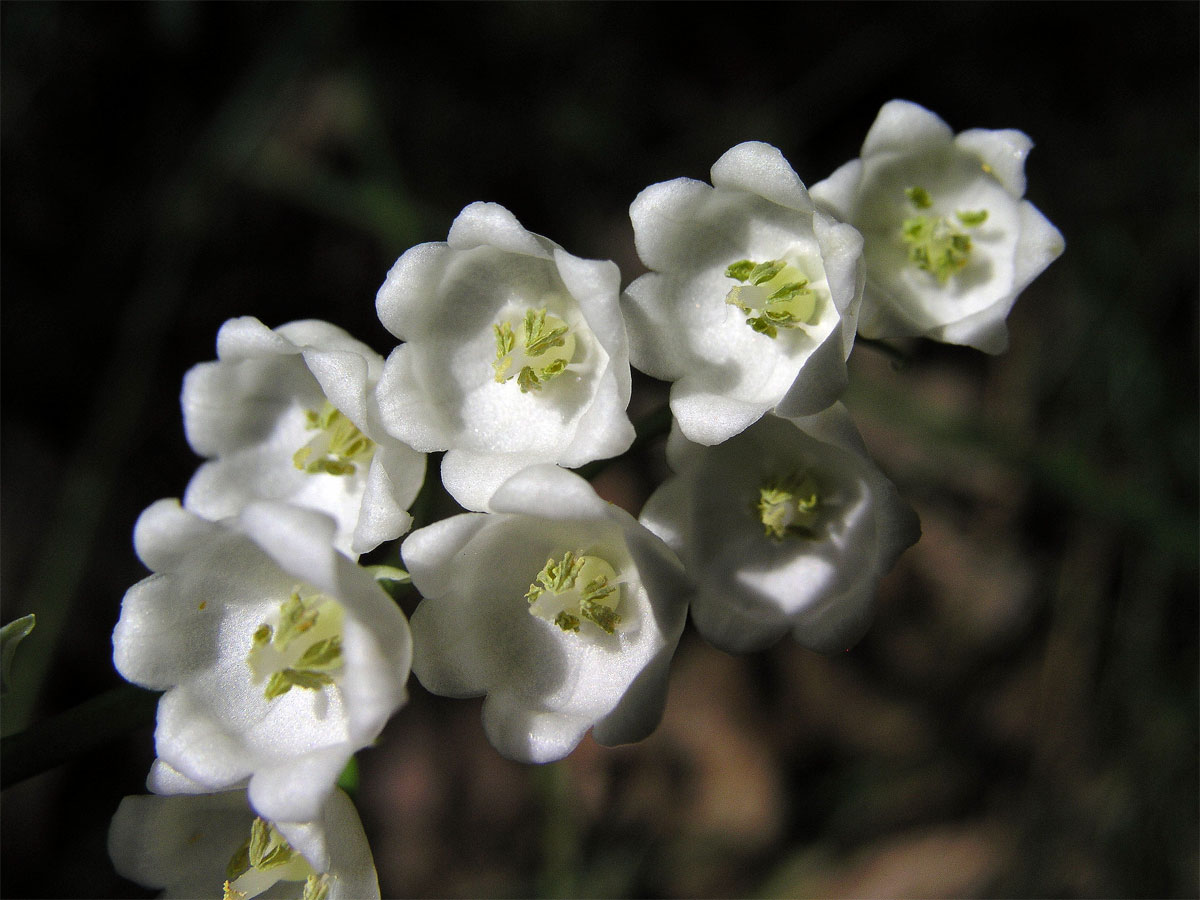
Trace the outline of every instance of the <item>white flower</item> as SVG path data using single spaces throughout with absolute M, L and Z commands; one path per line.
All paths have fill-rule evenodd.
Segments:
M 701 634 L 717 647 L 735 653 L 771 646 L 789 631 L 802 646 L 825 652 L 843 649 L 856 641 L 867 628 L 878 583 L 903 550 L 918 540 L 919 526 L 914 512 L 871 461 L 844 407 L 839 404 L 817 415 L 793 420 L 769 416 L 724 444 L 707 448 L 689 442 L 674 428 L 668 444 L 668 458 L 677 475 L 664 483 L 646 503 L 640 521 L 677 551 L 698 590 L 692 602 L 693 620 Z
M 551 462 L 570 468 L 625 452 L 635 435 L 626 413 L 631 387 L 626 338 L 618 302 L 619 272 L 613 262 L 578 259 L 548 240 L 525 230 L 509 211 L 496 204 L 474 203 L 465 208 L 451 226 L 447 242 L 421 244 L 406 251 L 393 266 L 377 296 L 378 318 L 403 343 L 390 354 L 377 393 L 386 428 L 395 436 L 422 451 L 446 450 L 441 477 L 449 493 L 467 509 L 484 510 L 493 491 L 510 475 L 532 462 Z
M 214 459 L 200 467 L 185 490 L 184 506 L 213 521 L 237 514 L 247 503 L 260 499 L 282 500 L 332 515 L 338 523 L 335 547 L 354 556 L 405 533 L 413 523 L 407 509 L 417 495 L 425 477 L 425 456 L 387 434 L 379 423 L 372 393 L 383 367 L 383 358 L 339 328 L 321 321 L 297 321 L 272 330 L 253 317 L 241 317 L 224 322 L 217 339 L 218 361 L 198 364 L 185 375 L 182 402 L 187 439 L 197 454 Z
M 333 549 L 334 522 L 325 515 L 265 500 L 245 507 L 238 519 L 212 523 L 182 509 L 175 500 L 162 500 L 149 507 L 138 520 L 134 540 L 139 557 L 155 573 L 127 591 L 113 637 L 115 666 L 126 679 L 165 694 L 159 702 L 155 739 L 160 763 L 152 774 L 151 789 L 162 791 L 222 790 L 249 779 L 250 800 L 258 813 L 273 821 L 312 821 L 351 755 L 372 742 L 403 701 L 411 657 L 411 636 L 404 615 L 369 574 Z
M 240 790 L 200 796 L 127 796 L 121 802 L 109 828 L 108 851 L 119 874 L 148 888 L 165 888 L 162 897 L 191 898 L 223 896 L 224 900 L 250 900 L 269 891 L 269 897 L 301 900 L 364 900 L 381 896 L 372 856 L 355 807 L 342 791 L 332 793 L 314 821 L 302 823 L 270 822 L 256 816 L 248 805 L 245 792 Z
M 639 193 L 630 210 L 638 253 L 652 272 L 633 281 L 623 298 L 634 367 L 673 383 L 669 405 L 684 434 L 693 441 L 713 445 L 734 436 L 770 410 L 782 415 L 811 415 L 836 402 L 847 382 L 845 361 L 852 347 L 862 287 L 859 233 L 815 209 L 803 184 L 776 147 L 754 142 L 736 145 L 711 168 L 712 186 L 685 177 L 653 185 Z
M 545 464 L 525 469 L 504 483 L 491 500 L 494 513 L 458 515 L 412 533 L 402 545 L 402 556 L 423 599 L 413 616 L 414 674 L 432 693 L 455 697 L 486 696 L 482 719 L 490 742 L 504 755 L 518 761 L 540 763 L 565 757 L 594 725 L 594 738 L 607 745 L 641 740 L 657 726 L 665 698 L 668 668 L 686 618 L 687 587 L 676 559 L 659 540 L 620 509 L 601 500 L 586 481 L 571 473 Z
M 896 100 L 883 105 L 863 144 L 860 158 L 849 162 L 811 189 L 814 201 L 863 232 L 867 279 L 858 331 L 866 338 L 923 336 L 999 354 L 1007 345 L 1006 318 L 1018 294 L 1065 249 L 1062 235 L 1030 202 L 1021 199 L 1025 192 L 1024 161 L 1033 143 L 1021 131 L 974 129 L 955 135 L 943 120 L 915 103 Z

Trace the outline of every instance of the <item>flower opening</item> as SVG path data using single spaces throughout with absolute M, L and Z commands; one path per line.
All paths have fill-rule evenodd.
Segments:
M 493 326 L 496 342 L 495 379 L 496 383 L 506 383 L 515 376 L 522 392 L 539 391 L 543 384 L 564 371 L 573 358 L 575 350 L 575 339 L 564 320 L 552 315 L 544 307 L 538 310 L 527 309 L 519 330 L 520 340 L 510 321 L 506 319 Z
M 589 621 L 610 635 L 621 620 L 616 610 L 620 602 L 620 584 L 616 581 L 617 573 L 607 561 L 599 557 L 566 551 L 560 560 L 549 558 L 524 597 L 529 603 L 530 614 L 554 623 L 565 632 L 579 633 L 582 620 Z
M 741 282 L 727 293 L 725 300 L 729 304 L 735 306 L 748 315 L 746 322 L 754 331 L 776 339 L 779 328 L 790 329 L 799 328 L 816 322 L 818 309 L 817 296 L 809 285 L 809 280 L 794 266 L 783 260 L 771 260 L 760 264 L 745 258 L 728 266 L 724 275 Z
M 819 495 L 817 485 L 809 474 L 791 476 L 782 480 L 773 480 L 762 487 L 755 508 L 768 536 L 780 542 L 786 537 L 811 536 L 819 514 Z
M 250 668 L 255 684 L 265 679 L 264 698 L 272 700 L 287 693 L 294 687 L 316 690 L 335 683 L 335 678 L 342 670 L 342 627 L 344 612 L 340 604 L 322 594 L 312 594 L 303 598 L 299 587 L 280 605 L 275 624 L 263 623 L 254 632 L 246 661 Z
M 264 893 L 280 881 L 304 882 L 303 900 L 325 900 L 329 892 L 330 876 L 326 873 L 318 874 L 301 854 L 296 852 L 275 826 L 258 816 L 252 823 L 250 836 L 232 856 L 227 866 L 222 900 L 249 900 Z
M 362 433 L 357 426 L 327 400 L 320 411 L 305 410 L 306 428 L 319 433 L 293 455 L 293 462 L 296 468 L 311 474 L 352 475 L 357 471 L 357 464 L 368 464 L 375 451 L 376 443 Z
M 901 237 L 908 246 L 908 258 L 918 268 L 931 274 L 943 285 L 951 276 L 967 265 L 972 248 L 971 238 L 963 228 L 974 228 L 983 224 L 988 216 L 987 210 L 957 211 L 954 221 L 948 216 L 915 215 L 904 219 L 901 228 Z M 918 210 L 931 209 L 934 200 L 924 187 L 916 186 L 907 189 L 905 193 L 911 205 Z

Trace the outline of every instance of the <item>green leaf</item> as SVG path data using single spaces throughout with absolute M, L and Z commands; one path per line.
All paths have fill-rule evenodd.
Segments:
M 347 763 L 340 775 L 337 781 L 337 786 L 352 796 L 357 792 L 360 780 L 359 771 L 356 757 L 352 756 Z
M 12 621 L 0 628 L 0 693 L 6 692 L 10 681 L 14 657 L 16 648 L 23 639 L 28 636 L 35 626 L 36 622 L 35 615 L 30 614 Z

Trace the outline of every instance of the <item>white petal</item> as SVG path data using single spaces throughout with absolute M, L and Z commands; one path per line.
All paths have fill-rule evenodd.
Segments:
M 161 759 L 155 759 L 147 776 L 146 787 L 153 793 L 163 795 L 190 794 L 206 794 L 211 792 L 209 787 L 182 774 Z
M 320 512 L 274 501 L 261 501 L 247 505 L 240 515 L 240 521 L 247 534 L 285 571 L 329 593 L 336 593 L 337 579 L 334 570 L 337 555 L 332 546 L 336 528 L 334 520 Z
M 439 596 L 451 590 L 454 580 L 453 561 L 455 556 L 490 519 L 482 514 L 466 514 L 447 518 L 415 531 L 407 536 L 401 546 L 401 554 L 404 565 L 412 577 L 414 584 L 423 596 Z
M 1016 249 L 1014 283 L 1017 291 L 1022 290 L 1065 250 L 1065 240 L 1059 230 L 1045 218 L 1039 210 L 1026 200 L 1019 205 L 1019 223 L 1020 235 Z
M 376 296 L 376 311 L 381 322 L 397 339 L 408 340 L 428 333 L 445 312 L 429 299 L 438 297 L 438 289 L 447 264 L 455 252 L 444 243 L 422 243 L 411 248 L 399 257 L 388 273 Z
M 592 402 L 580 416 L 570 443 L 559 453 L 555 461 L 569 468 L 579 467 L 594 460 L 611 458 L 627 451 L 637 435 L 627 413 L 630 391 L 630 372 L 628 362 L 620 364 L 610 364 L 599 379 Z
M 770 401 L 753 403 L 742 401 L 721 394 L 704 391 L 694 387 L 689 382 L 680 380 L 673 386 L 670 399 L 670 408 L 683 433 L 688 439 L 700 444 L 711 445 L 720 443 L 739 433 L 762 417 L 773 405 Z
M 255 317 L 245 316 L 227 320 L 219 330 L 217 340 L 217 350 L 218 358 L 224 361 L 232 361 L 295 354 L 296 347 L 286 337 L 270 329 Z
M 214 717 L 207 701 L 212 699 L 185 686 L 176 688 L 166 693 L 159 703 L 155 736 L 156 754 L 168 765 L 190 781 L 205 785 L 209 791 L 223 790 L 236 785 L 252 775 L 254 766 L 260 761 L 249 756 L 242 735 L 233 732 Z
M 480 246 L 490 246 L 507 252 L 545 259 L 549 259 L 556 245 L 527 231 L 510 211 L 496 203 L 476 202 L 466 206 L 452 224 L 447 242 L 450 247 L 458 250 L 469 249 Z
M 1013 129 L 995 130 L 973 129 L 962 132 L 956 136 L 955 142 L 958 147 L 975 155 L 990 168 L 992 174 L 1013 197 L 1020 198 L 1025 194 L 1026 180 L 1024 170 L 1025 160 L 1033 146 L 1032 140 L 1022 132 Z
M 577 475 L 553 465 L 536 465 L 525 468 L 507 480 L 492 498 L 492 510 L 496 512 L 521 513 L 557 520 L 604 520 L 609 514 L 611 505 L 600 499 L 587 481 Z
M 414 501 L 424 481 L 426 470 L 426 456 L 402 444 L 389 444 L 377 447 L 369 469 L 351 549 L 356 554 L 368 552 L 383 542 L 396 539 L 411 527 L 412 517 L 407 510 Z
M 248 790 L 251 805 L 263 818 L 278 822 L 307 822 L 318 818 L 322 808 L 332 793 L 335 783 L 351 754 L 341 747 L 312 753 L 273 766 L 260 768 L 251 777 Z
M 204 796 L 159 797 L 155 796 L 128 796 L 122 800 L 111 823 L 108 836 L 108 852 L 118 873 L 130 880 L 151 888 L 171 888 L 176 895 L 209 896 L 219 891 L 225 878 L 225 866 L 249 833 L 252 815 L 247 806 L 244 791 L 234 791 Z
M 622 307 L 628 328 L 630 360 L 634 367 L 657 379 L 672 381 L 680 378 L 687 369 L 686 338 L 680 325 L 671 315 L 663 299 L 678 296 L 682 290 L 678 277 L 651 272 L 634 280 L 622 295 Z
M 577 746 L 591 724 L 589 720 L 552 711 L 529 709 L 524 702 L 505 693 L 490 693 L 484 703 L 482 713 L 484 728 L 490 743 L 506 758 L 523 763 L 548 763 L 564 758 Z
M 419 357 L 419 352 L 411 343 L 396 347 L 385 362 L 383 373 L 375 391 L 382 424 L 389 433 L 412 448 L 422 452 L 431 452 L 446 448 L 452 440 L 452 431 L 446 419 L 446 410 L 439 405 L 440 398 L 427 382 L 430 372 Z
M 130 588 L 122 601 L 121 615 L 113 633 L 114 666 L 125 679 L 153 690 L 165 690 L 179 683 L 196 671 L 212 664 L 215 647 L 213 611 L 175 602 L 179 587 L 165 575 L 152 575 Z
M 941 118 L 923 107 L 908 101 L 894 100 L 887 103 L 881 108 L 864 141 L 861 156 L 865 157 L 878 154 L 893 153 L 935 152 L 942 149 L 953 140 L 953 132 Z
M 689 272 L 713 255 L 714 247 L 727 247 L 736 254 L 737 243 L 733 236 L 721 234 L 718 227 L 706 227 L 698 242 L 695 232 L 696 222 L 712 223 L 720 218 L 712 213 L 722 202 L 712 187 L 694 179 L 679 178 L 649 186 L 640 192 L 631 205 L 630 212 L 638 255 L 647 266 L 657 272 Z
M 345 415 L 360 429 L 369 428 L 369 416 L 367 402 L 367 392 L 370 358 L 352 350 L 307 349 L 302 353 L 305 363 L 316 379 L 329 402 Z M 382 358 L 378 358 L 377 365 L 381 373 L 383 362 Z
M 134 532 L 134 544 L 137 555 L 147 567 L 154 571 L 164 571 L 176 568 L 193 547 L 196 541 L 207 539 L 220 530 L 211 523 L 183 509 L 176 498 L 157 500 L 138 517 Z
M 610 261 L 584 260 L 557 248 L 553 253 L 556 268 L 568 291 L 577 301 L 591 331 L 610 354 L 618 357 L 626 351 L 626 334 L 617 301 L 620 290 L 620 272 L 616 264 Z M 629 389 L 627 379 L 624 389 Z
M 809 189 L 812 200 L 818 207 L 827 211 L 839 220 L 848 221 L 852 219 L 857 202 L 863 167 L 861 159 L 854 159 L 842 165 L 827 178 L 813 185 Z
M 843 332 L 839 329 L 831 332 L 817 349 L 810 354 L 804 363 L 792 386 L 775 407 L 779 415 L 789 417 L 812 415 L 830 406 L 842 395 L 848 383 Z
M 706 592 L 701 592 L 691 606 L 691 615 L 698 631 L 710 644 L 728 653 L 746 653 L 759 651 L 774 645 L 788 632 L 788 623 L 778 618 L 768 619 L 758 618 L 750 615 L 743 609 L 720 602 L 720 598 L 709 598 Z
M 447 451 L 442 461 L 441 474 L 443 486 L 452 497 L 466 509 L 481 512 L 495 509 L 491 504 L 493 495 L 505 481 L 528 465 L 549 462 L 546 458 L 531 453 L 514 453 L 508 454 L 477 452 L 461 449 L 452 449 Z
M 773 146 L 759 142 L 745 142 L 734 147 L 721 156 L 711 169 L 712 182 L 715 188 L 756 194 L 779 205 L 804 212 L 811 212 L 813 207 L 807 191 L 801 181 L 780 151 Z
M 186 436 L 190 446 L 198 455 L 210 457 L 251 446 L 265 440 L 271 433 L 278 418 L 289 409 L 297 405 L 319 409 L 324 399 L 319 387 L 297 354 L 266 358 L 243 360 L 234 365 L 222 361 L 197 364 L 185 374 L 181 400 Z

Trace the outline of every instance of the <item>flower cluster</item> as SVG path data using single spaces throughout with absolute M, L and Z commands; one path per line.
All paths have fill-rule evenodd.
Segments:
M 182 404 L 186 437 L 203 461 L 179 500 L 161 500 L 142 513 L 133 540 L 151 575 L 128 590 L 113 637 L 115 665 L 132 682 L 161 692 L 148 796 L 125 798 L 111 825 L 110 852 L 120 873 L 174 896 L 378 897 L 374 864 L 351 800 L 335 786 L 353 754 L 372 744 L 405 700 L 410 669 L 429 692 L 452 697 L 483 696 L 483 729 L 500 754 L 540 764 L 567 756 L 589 731 L 606 746 L 639 740 L 655 729 L 665 704 L 670 664 L 689 613 L 702 637 L 730 653 L 762 649 L 787 636 L 819 652 L 844 649 L 864 633 L 880 580 L 920 534 L 916 515 L 871 458 L 841 400 L 854 340 L 918 335 L 999 352 L 1007 341 L 1004 320 L 1017 294 L 1064 249 L 1061 236 L 1023 196 L 1028 138 L 1016 131 L 951 132 L 942 120 L 914 104 L 894 100 L 882 109 L 857 158 L 808 191 L 776 147 L 741 143 L 716 160 L 709 183 L 681 178 L 647 187 L 629 208 L 637 251 L 649 271 L 624 288 L 614 263 L 582 259 L 534 233 L 496 203 L 472 203 L 455 219 L 446 241 L 415 246 L 398 258 L 375 298 L 380 321 L 400 342 L 385 359 L 332 323 L 300 320 L 272 329 L 250 316 L 226 321 L 217 338 L 217 360 L 196 365 L 183 380 Z M 669 477 L 646 502 L 639 519 L 603 500 L 572 468 L 622 455 L 632 445 L 631 366 L 670 383 Z M 442 452 L 440 484 L 467 511 L 410 531 L 429 452 Z M 410 623 L 383 585 L 409 582 L 421 596 Z M 403 535 L 396 565 L 363 567 L 360 554 L 393 551 Z

